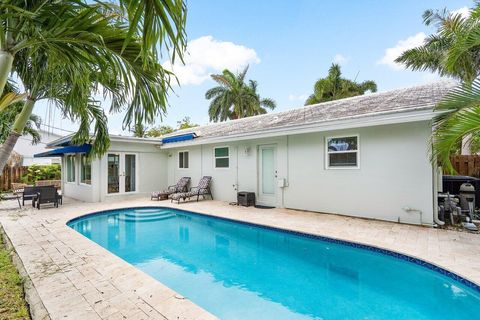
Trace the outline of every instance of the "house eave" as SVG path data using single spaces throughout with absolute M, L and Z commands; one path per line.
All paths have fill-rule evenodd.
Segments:
M 269 138 L 279 136 L 338 130 L 393 124 L 405 123 L 423 121 L 429 121 L 439 113 L 434 111 L 430 108 L 424 108 L 421 110 L 380 114 L 374 114 L 366 116 L 359 116 L 340 119 L 336 119 L 331 121 L 323 121 L 319 123 L 303 124 L 291 126 L 286 126 L 279 128 L 275 128 L 258 131 L 225 136 L 206 138 L 200 138 L 188 141 L 161 145 L 160 149 L 171 149 L 181 147 L 205 144 L 220 143 L 232 141 L 250 140 L 254 139 Z
M 124 136 L 110 135 L 110 141 L 113 142 L 119 142 L 138 143 L 147 144 L 158 145 L 162 144 L 160 140 L 155 138 L 141 138 Z M 46 145 L 46 148 L 55 148 L 61 146 L 61 145 L 70 141 L 73 135 L 74 134 L 71 134 L 52 141 Z M 94 137 L 92 137 L 93 141 Z

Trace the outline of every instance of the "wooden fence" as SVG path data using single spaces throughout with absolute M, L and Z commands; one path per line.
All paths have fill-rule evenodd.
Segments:
M 28 166 L 26 166 L 10 167 L 6 166 L 3 171 L 2 175 L 0 177 L 0 189 L 3 191 L 10 190 L 11 188 L 11 184 L 21 182 L 21 177 L 26 173 L 27 173 Z
M 451 161 L 458 175 L 464 175 L 469 176 L 480 177 L 480 155 L 455 155 L 451 157 Z

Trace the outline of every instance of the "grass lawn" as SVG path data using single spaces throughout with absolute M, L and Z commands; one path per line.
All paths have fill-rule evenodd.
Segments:
M 24 299 L 23 288 L 23 282 L 15 267 L 12 263 L 9 251 L 6 250 L 1 236 L 0 237 L 0 319 L 4 320 L 23 319 L 30 319 L 29 313 Z

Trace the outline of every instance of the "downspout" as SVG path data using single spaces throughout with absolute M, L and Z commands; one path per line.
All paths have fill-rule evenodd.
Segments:
M 239 148 L 237 144 L 236 149 L 236 173 L 235 190 L 237 194 L 239 190 L 239 152 L 238 150 Z
M 287 135 L 286 138 L 286 181 L 284 186 L 282 189 L 282 207 L 285 208 L 285 190 L 289 185 L 289 165 L 290 167 L 289 158 L 289 135 Z
M 442 226 L 446 223 L 438 218 L 438 180 L 440 176 L 443 180 L 443 174 L 442 176 L 439 175 L 443 172 L 439 170 L 438 163 L 436 158 L 434 158 L 432 162 L 433 162 L 432 167 L 432 176 L 433 174 L 432 181 L 433 185 L 432 188 L 433 196 L 432 194 L 433 200 L 433 217 L 434 223 L 438 225 L 438 226 Z M 430 147 L 433 153 L 433 142 L 430 142 Z M 432 136 L 434 132 L 434 130 L 433 125 L 432 127 Z
M 433 219 L 436 225 L 442 226 L 446 223 L 445 222 L 440 220 L 438 216 L 438 196 L 437 198 L 438 189 L 437 191 L 438 185 L 438 179 L 440 174 L 439 169 L 436 164 L 434 164 L 432 169 L 433 179 L 432 178 L 433 185 L 433 189 L 432 187 L 433 193 Z

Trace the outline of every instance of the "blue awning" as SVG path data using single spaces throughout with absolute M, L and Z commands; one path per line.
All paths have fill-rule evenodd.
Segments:
M 194 133 L 188 133 L 186 134 L 182 134 L 174 136 L 167 137 L 162 139 L 162 144 L 177 142 L 185 141 L 194 139 L 196 136 L 196 134 Z
M 44 157 L 48 157 L 63 156 L 64 154 L 73 153 L 88 153 L 91 149 L 91 145 L 89 144 L 82 144 L 84 145 L 76 146 L 70 146 L 59 148 L 45 152 L 36 154 L 33 156 L 36 158 Z

